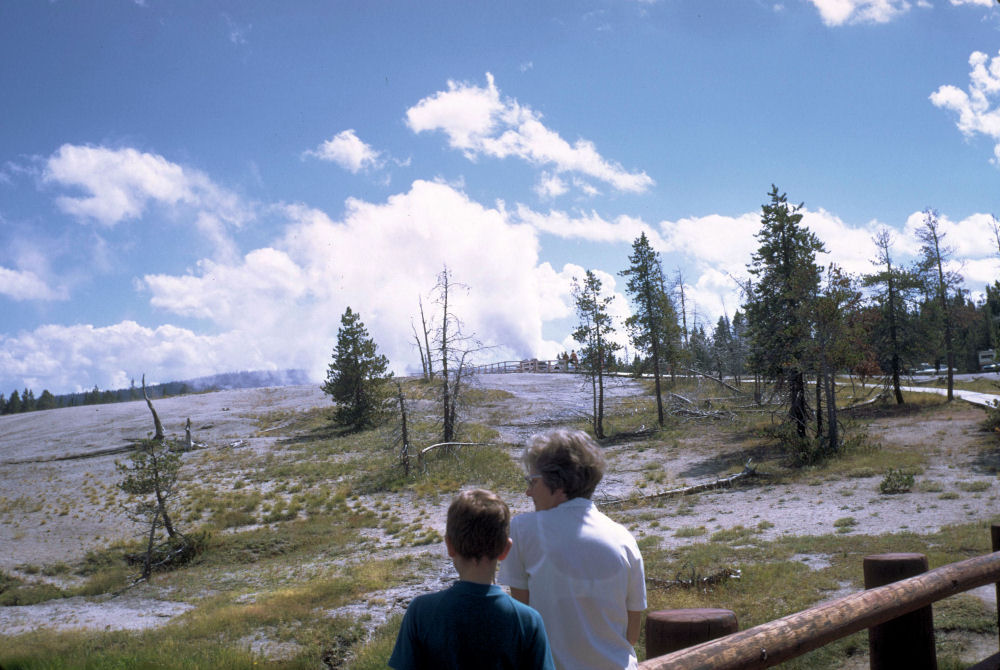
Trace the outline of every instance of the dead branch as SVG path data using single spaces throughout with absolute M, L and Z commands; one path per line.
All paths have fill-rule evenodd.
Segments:
M 731 412 L 720 410 L 701 410 L 690 408 L 679 408 L 671 411 L 674 416 L 682 416 L 699 419 L 722 419 L 733 420 L 736 416 Z
M 723 380 L 712 376 L 706 373 L 690 368 L 683 368 L 691 373 L 702 376 L 727 388 L 740 395 L 746 395 L 743 391 L 727 383 Z
M 153 439 L 157 441 L 163 441 L 164 437 L 163 428 L 157 413 L 147 393 L 144 373 L 142 376 L 142 389 L 144 398 L 153 416 L 155 433 Z
M 753 459 L 748 459 L 742 472 L 709 482 L 680 488 L 643 496 L 618 499 L 609 499 L 600 501 L 601 507 L 624 505 L 644 501 L 683 496 L 721 488 L 730 488 L 736 481 L 752 478 L 758 475 L 756 467 L 751 465 Z
M 447 447 L 470 446 L 488 446 L 488 443 L 479 443 L 457 442 L 444 442 L 431 445 L 423 449 L 419 453 L 419 457 L 423 457 L 424 454 L 435 448 L 447 446 Z
M 845 412 L 850 411 L 873 404 L 881 400 L 887 399 L 889 394 L 887 390 L 883 389 L 878 393 L 869 398 L 838 410 L 840 412 Z
M 695 403 L 689 399 L 685 397 L 675 393 L 670 392 L 670 397 L 672 398 L 681 401 L 689 405 L 694 405 Z

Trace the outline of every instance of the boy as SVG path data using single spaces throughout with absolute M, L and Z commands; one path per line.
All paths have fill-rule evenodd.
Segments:
M 480 488 L 461 492 L 450 505 L 447 516 L 445 541 L 448 553 L 459 575 L 459 581 L 446 590 L 417 597 L 409 604 L 388 665 L 396 670 L 437 669 L 512 669 L 523 668 L 555 670 L 541 617 L 535 610 L 514 600 L 493 583 L 498 562 L 506 556 L 512 545 L 509 535 L 510 513 L 508 506 L 494 493 Z

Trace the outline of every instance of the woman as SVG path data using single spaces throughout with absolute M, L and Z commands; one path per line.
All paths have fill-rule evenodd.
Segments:
M 498 581 L 510 587 L 512 596 L 536 609 L 543 618 L 556 667 L 560 670 L 637 668 L 637 660 L 633 647 L 638 640 L 642 613 L 646 606 L 643 562 L 635 540 L 625 528 L 598 511 L 590 499 L 607 466 L 600 448 L 585 432 L 561 429 L 531 437 L 522 458 L 527 471 L 527 492 L 537 511 L 513 518 L 511 525 L 512 550 L 501 564 Z

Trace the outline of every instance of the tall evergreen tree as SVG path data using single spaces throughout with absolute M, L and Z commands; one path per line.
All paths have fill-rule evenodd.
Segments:
M 772 185 L 769 203 L 762 206 L 761 230 L 755 235 L 760 245 L 747 269 L 752 276 L 746 308 L 754 367 L 762 374 L 777 383 L 787 394 L 789 405 L 789 418 L 800 438 L 806 437 L 808 414 L 805 392 L 805 373 L 809 359 L 813 322 L 812 309 L 819 288 L 820 270 L 816 262 L 816 254 L 825 251 L 819 239 L 802 224 L 801 205 L 789 206 L 786 195 Z
M 814 305 L 813 347 L 814 351 L 813 367 L 816 377 L 816 437 L 820 446 L 819 454 L 838 451 L 840 444 L 835 377 L 837 369 L 852 369 L 866 355 L 865 347 L 859 346 L 856 331 L 860 329 L 860 318 L 861 294 L 851 277 L 841 272 L 837 266 L 832 265 L 828 268 L 826 282 L 817 296 Z M 815 455 L 812 451 L 803 455 Z M 826 403 L 824 413 L 823 398 Z
M 22 401 L 19 392 L 15 389 L 11 394 L 8 399 L 5 406 L 7 414 L 12 414 L 22 412 Z
M 665 423 L 661 391 L 662 366 L 676 359 L 678 334 L 677 316 L 666 287 L 659 255 L 653 248 L 643 232 L 633 243 L 633 253 L 629 256 L 630 266 L 618 274 L 627 278 L 626 288 L 633 302 L 634 312 L 625 322 L 632 342 L 638 350 L 648 352 L 651 358 L 657 404 L 657 416 L 660 427 Z
M 917 237 L 922 243 L 919 267 L 929 287 L 928 293 L 934 295 L 938 306 L 939 328 L 943 338 L 947 367 L 947 398 L 949 402 L 953 400 L 955 357 L 953 335 L 955 326 L 952 306 L 948 295 L 959 287 L 962 279 L 956 272 L 945 271 L 944 265 L 950 258 L 952 250 L 944 245 L 945 235 L 940 229 L 937 211 L 929 208 L 924 211 L 924 219 L 922 225 L 917 231 Z
M 737 386 L 739 386 L 745 371 L 746 363 L 749 356 L 749 344 L 747 338 L 747 324 L 745 314 L 741 311 L 737 310 L 732 319 L 730 329 L 733 354 L 732 361 L 732 372 Z
M 581 344 L 580 369 L 590 376 L 592 387 L 593 410 L 592 425 L 596 437 L 605 438 L 603 423 L 604 403 L 604 372 L 607 362 L 613 358 L 615 351 L 621 346 L 609 339 L 610 335 L 614 333 L 614 328 L 608 308 L 614 297 L 602 295 L 602 282 L 592 270 L 588 270 L 582 283 L 574 278 L 573 293 L 577 312 L 580 322 L 572 337 Z
M 342 317 L 332 361 L 328 368 L 327 379 L 322 388 L 338 404 L 334 419 L 337 423 L 358 430 L 375 425 L 378 421 L 390 391 L 386 383 L 393 376 L 388 370 L 388 359 L 378 353 L 376 344 L 361 321 L 359 315 L 347 307 Z
M 878 253 L 872 262 L 879 270 L 862 278 L 863 285 L 875 289 L 874 301 L 881 317 L 880 323 L 876 324 L 872 339 L 881 365 L 887 373 L 897 404 L 904 404 L 904 399 L 901 390 L 900 376 L 903 370 L 903 359 L 911 355 L 914 345 L 908 305 L 914 298 L 919 285 L 919 278 L 912 273 L 893 263 L 892 252 L 892 237 L 889 229 L 881 228 L 873 238 Z
M 54 409 L 57 405 L 55 396 L 47 389 L 43 389 L 42 393 L 38 400 L 36 408 L 40 410 Z

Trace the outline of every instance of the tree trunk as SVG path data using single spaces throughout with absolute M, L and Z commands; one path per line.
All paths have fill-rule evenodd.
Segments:
M 828 367 L 826 376 L 827 382 L 827 406 L 828 420 L 829 448 L 831 452 L 839 451 L 839 429 L 837 421 L 836 392 L 836 387 L 833 373 Z
M 150 527 L 147 543 L 147 547 L 144 558 L 143 565 L 142 578 L 148 579 L 151 574 L 151 567 L 152 555 L 155 543 L 155 533 L 158 523 L 159 509 L 154 514 Z
M 155 433 L 153 439 L 159 442 L 162 442 L 164 438 L 163 428 L 157 413 L 147 393 L 144 374 L 142 376 L 142 386 L 143 396 L 153 416 Z
M 795 369 L 790 371 L 789 380 L 790 404 L 789 417 L 795 425 L 797 434 L 801 438 L 806 437 L 806 431 L 808 418 L 806 408 L 804 374 L 799 370 Z
M 422 325 L 422 329 L 424 337 L 424 344 L 427 355 L 427 377 L 428 381 L 433 380 L 434 375 L 433 362 L 431 355 L 431 349 L 429 345 L 429 340 L 427 324 L 426 322 L 422 305 L 422 300 L 418 295 L 418 301 L 420 312 Z
M 822 394 L 825 390 L 825 386 L 826 380 L 823 371 L 817 372 L 816 383 L 816 405 L 815 409 L 816 415 L 816 433 L 817 439 L 821 439 L 823 434 L 823 422 L 822 399 Z
M 404 469 L 405 476 L 409 478 L 410 472 L 410 463 L 407 416 L 401 383 L 397 381 L 398 400 L 400 409 L 401 421 L 401 434 L 402 446 L 400 454 Z

